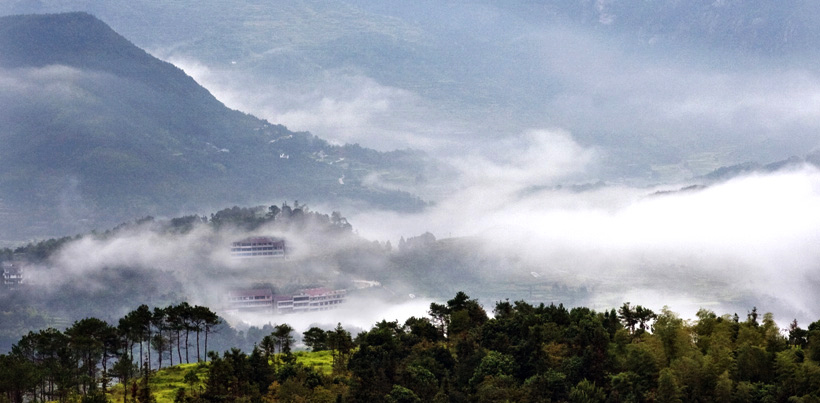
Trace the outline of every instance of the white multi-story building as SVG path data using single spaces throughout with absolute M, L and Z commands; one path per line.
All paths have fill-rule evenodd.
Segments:
M 3 284 L 5 288 L 13 289 L 19 287 L 23 282 L 23 271 L 19 263 L 11 262 L 3 262 L 2 266 Z
M 302 289 L 298 294 L 286 295 L 274 295 L 270 289 L 235 290 L 228 293 L 226 308 L 235 311 L 269 311 L 279 313 L 289 313 L 322 311 L 336 308 L 346 300 L 347 291 L 343 289 L 334 290 L 327 288 Z
M 273 311 L 274 307 L 274 297 L 271 289 L 261 288 L 259 289 L 235 290 L 229 292 L 226 297 L 227 301 L 226 308 L 231 310 L 256 311 Z
M 344 303 L 346 299 L 346 289 L 334 290 L 327 288 L 304 289 L 300 293 L 293 296 L 293 312 L 320 311 L 335 309 L 340 304 Z
M 263 258 L 286 257 L 286 245 L 284 239 L 269 237 L 251 237 L 235 242 L 231 244 L 231 256 L 238 258 Z

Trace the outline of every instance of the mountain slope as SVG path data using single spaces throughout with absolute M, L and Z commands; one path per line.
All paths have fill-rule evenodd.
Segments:
M 335 204 L 350 201 L 409 209 L 418 208 L 422 202 L 409 194 L 364 186 L 361 182 L 367 175 L 388 173 L 394 178 L 412 180 L 423 170 L 423 154 L 407 151 L 379 154 L 374 159 L 357 146 L 334 146 L 307 133 L 296 133 L 240 112 L 228 109 L 181 70 L 142 51 L 93 16 L 85 13 L 0 17 L 0 79 L 6 89 L 0 93 L 0 140 L 4 145 L 0 150 L 0 213 L 5 224 L 2 237 L 44 235 L 114 223 L 147 214 L 158 215 L 195 211 L 228 203 L 254 203 L 295 199 Z
M 331 138 L 355 141 L 384 149 L 402 147 L 410 140 L 435 153 L 461 152 L 464 138 L 491 152 L 499 139 L 512 138 L 534 128 L 565 128 L 583 145 L 605 150 L 608 179 L 655 178 L 670 170 L 682 171 L 707 159 L 709 164 L 692 175 L 747 160 L 775 160 L 806 153 L 818 146 L 816 118 L 799 107 L 811 103 L 819 74 L 815 62 L 820 36 L 818 3 L 802 0 L 780 2 L 754 1 L 670 0 L 636 2 L 575 0 L 419 2 L 342 0 L 334 1 L 302 0 L 263 3 L 247 0 L 111 1 L 10 0 L 0 3 L 0 14 L 84 10 L 93 11 L 139 45 L 183 66 L 199 64 L 211 73 L 196 75 L 224 101 L 237 108 Z M 330 109 L 329 119 L 314 116 Z M 253 94 L 238 100 L 231 93 Z

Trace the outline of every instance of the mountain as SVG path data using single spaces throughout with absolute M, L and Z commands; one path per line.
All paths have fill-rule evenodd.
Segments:
M 6 239 L 79 231 L 143 216 L 195 212 L 213 206 L 298 200 L 335 205 L 353 203 L 408 210 L 420 208 L 424 202 L 409 193 L 369 186 L 362 182 L 374 176 L 388 178 L 398 184 L 422 180 L 427 168 L 426 155 L 410 150 L 381 153 L 354 145 L 336 146 L 305 132 L 296 132 L 226 107 L 181 70 L 144 52 L 89 13 L 79 13 L 9 16 L 0 18 L 0 82 L 5 87 L 0 96 L 0 166 L 0 212 L 3 223 L 0 236 Z
M 762 164 L 750 161 L 734 165 L 721 167 L 699 178 L 708 182 L 719 182 L 754 173 L 761 174 L 786 171 L 792 169 L 798 169 L 804 166 L 811 166 L 815 168 L 820 168 L 820 152 L 812 152 L 804 157 L 792 156 L 786 159 L 766 164 Z
M 582 145 L 602 151 L 604 168 L 588 180 L 664 180 L 703 175 L 717 168 L 751 160 L 772 161 L 807 153 L 820 146 L 817 119 L 800 105 L 813 105 L 819 73 L 815 62 L 820 43 L 820 4 L 806 0 L 772 1 L 660 0 L 656 1 L 520 0 L 501 2 L 470 0 L 450 2 L 422 1 L 302 0 L 263 3 L 247 0 L 111 1 L 10 0 L 0 3 L 0 14 L 84 10 L 96 13 L 139 46 L 187 68 L 186 62 L 206 72 L 194 76 L 229 106 L 340 142 L 356 142 L 383 150 L 416 146 L 439 155 L 462 155 L 469 140 L 469 151 L 493 154 L 500 142 L 534 129 L 563 129 Z

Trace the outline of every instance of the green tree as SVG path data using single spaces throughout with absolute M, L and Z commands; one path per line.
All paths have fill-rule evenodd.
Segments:
M 727 402 L 731 401 L 733 393 L 734 385 L 733 381 L 730 379 L 728 371 L 724 371 L 719 377 L 715 385 L 714 393 L 715 401 L 722 402 Z
M 295 330 L 288 324 L 280 324 L 274 327 L 274 331 L 271 335 L 274 339 L 280 353 L 283 357 L 284 362 L 293 362 L 293 356 L 291 352 L 291 347 L 294 341 L 294 337 L 290 334 Z M 279 357 L 275 357 L 276 360 Z
M 39 375 L 34 364 L 18 354 L 13 353 L 10 355 L 0 355 L 0 394 L 13 403 L 22 403 L 27 400 L 25 396 L 36 396 L 35 391 L 38 381 Z
M 113 365 L 110 372 L 112 376 L 119 379 L 120 384 L 124 385 L 123 398 L 123 403 L 127 402 L 127 386 L 132 378 L 138 373 L 138 369 L 126 350 L 120 357 L 118 361 Z
M 658 384 L 657 393 L 655 401 L 658 403 L 678 403 L 682 402 L 680 388 L 674 375 L 669 368 L 664 368 L 660 373 Z
M 333 330 L 327 333 L 327 341 L 328 347 L 331 351 L 333 372 L 339 374 L 345 372 L 350 357 L 355 345 L 350 333 L 343 328 L 340 323 L 337 323 L 337 327 Z
M 69 346 L 79 359 L 81 364 L 78 368 L 83 380 L 83 393 L 87 391 L 102 381 L 104 387 L 108 383 L 97 377 L 101 366 L 104 379 L 107 374 L 108 361 L 112 355 L 112 350 L 116 344 L 116 330 L 105 322 L 96 318 L 86 318 L 74 323 L 65 333 L 68 337 Z M 101 393 L 105 394 L 105 388 Z
M 150 370 L 147 362 L 142 365 L 140 381 L 139 386 L 137 391 L 136 400 L 139 403 L 156 403 L 156 400 L 151 390 L 150 385 L 149 378 L 151 370 Z
M 515 371 L 515 362 L 514 357 L 494 351 L 490 351 L 482 359 L 479 365 L 475 370 L 470 382 L 471 385 L 475 386 L 482 382 L 486 377 L 493 376 L 511 376 Z
M 576 403 L 601 403 L 605 401 L 606 397 L 604 390 L 593 383 L 585 379 L 584 379 L 575 386 L 569 391 L 569 402 Z
M 808 331 L 800 328 L 798 325 L 797 319 L 795 319 L 790 323 L 789 330 L 789 344 L 793 346 L 798 346 L 802 348 L 806 348 L 808 342 L 807 338 L 808 334 Z
M 431 303 L 428 313 L 432 319 L 433 323 L 437 325 L 438 330 L 441 337 L 447 337 L 448 332 L 449 320 L 449 310 L 447 306 L 443 304 Z
M 222 324 L 222 320 L 218 316 L 218 315 L 206 307 L 202 307 L 198 312 L 199 315 L 202 320 L 204 332 L 205 332 L 204 347 L 206 359 L 207 361 L 208 351 L 208 342 L 209 334 L 213 333 L 215 328 L 221 324 Z
M 409 354 L 409 350 L 400 342 L 404 330 L 395 322 L 380 321 L 369 331 L 361 333 L 356 338 L 359 348 L 352 356 L 349 361 L 348 367 L 352 374 L 353 387 L 351 391 L 353 398 L 362 401 L 375 401 L 381 399 L 390 392 L 394 384 L 398 384 L 399 364 Z
M 384 398 L 385 402 L 392 403 L 420 403 L 421 399 L 411 390 L 402 386 L 398 385 L 394 385 L 390 392 Z
M 197 398 L 199 397 L 198 389 L 200 386 L 200 379 L 197 374 L 195 369 L 191 369 L 187 371 L 183 379 L 183 380 L 188 386 L 189 390 L 194 391 L 194 397 Z
M 276 351 L 276 343 L 275 338 L 271 335 L 267 335 L 261 340 L 260 347 L 265 358 L 270 361 L 274 355 Z
M 431 401 L 434 397 L 438 390 L 438 381 L 435 374 L 424 366 L 417 364 L 409 364 L 403 368 L 400 372 L 401 383 L 409 389 L 413 391 L 418 397 L 424 401 Z
M 167 324 L 169 331 L 173 333 L 172 339 L 175 339 L 176 342 L 178 361 L 181 365 L 182 360 L 181 335 L 183 331 L 187 329 L 186 312 L 189 308 L 188 303 L 181 303 L 183 304 L 169 306 L 165 308 L 166 318 Z
M 626 328 L 629 330 L 630 334 L 635 334 L 635 327 L 638 323 L 636 312 L 634 311 L 629 302 L 625 302 L 622 307 L 618 309 L 618 316 L 621 320 Z
M 209 353 L 210 363 L 208 367 L 208 375 L 206 379 L 206 386 L 202 398 L 208 401 L 228 401 L 232 395 L 232 387 L 235 383 L 234 378 L 235 378 L 234 369 L 230 361 L 222 358 L 215 352 Z
M 153 325 L 152 327 L 153 314 L 147 305 L 144 304 L 139 306 L 136 310 L 129 312 L 125 317 L 121 318 L 119 324 L 120 329 L 132 343 L 139 343 L 139 362 L 141 362 L 145 356 L 143 348 L 143 344 L 151 340 L 153 333 Z M 149 344 L 147 351 L 147 360 L 150 370 L 151 354 L 151 349 Z M 133 357 L 133 350 L 131 354 Z
M 685 326 L 684 321 L 671 311 L 668 307 L 664 306 L 661 312 L 657 317 L 652 328 L 653 334 L 659 337 L 662 343 L 665 355 L 668 363 L 682 356 L 693 352 L 692 338 L 689 329 Z
M 313 352 L 327 350 L 327 341 L 328 337 L 326 332 L 322 329 L 317 327 L 312 327 L 303 333 L 303 340 L 304 344 L 310 348 Z
M 150 340 L 150 346 L 154 348 L 157 352 L 159 368 L 162 368 L 163 354 L 165 349 L 169 348 L 170 342 L 169 336 L 164 333 L 169 330 L 168 317 L 168 309 L 166 309 L 155 307 L 152 314 L 151 323 L 156 332 Z M 171 351 L 170 355 L 172 360 L 173 355 Z

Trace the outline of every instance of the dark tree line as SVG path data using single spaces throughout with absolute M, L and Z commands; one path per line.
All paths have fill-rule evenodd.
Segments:
M 249 355 L 236 348 L 225 351 L 221 358 L 216 352 L 211 352 L 207 379 L 203 393 L 198 394 L 193 387 L 178 389 L 175 402 L 191 402 L 206 401 L 210 402 L 247 401 L 253 402 L 276 401 L 336 402 L 348 396 L 349 386 L 347 364 L 355 346 L 353 338 L 341 325 L 327 331 L 314 327 L 303 333 L 303 340 L 315 351 L 330 350 L 333 358 L 333 371 L 330 376 L 298 363 L 292 351 L 294 340 L 292 327 L 286 324 L 274 326 L 272 333 L 263 337 L 259 345 L 255 345 Z
M 341 325 L 331 330 L 312 328 L 302 333 L 304 343 L 315 351 L 330 350 L 333 361 L 332 373 L 325 374 L 299 363 L 293 353 L 293 330 L 287 323 L 268 328 L 269 335 L 258 334 L 250 354 L 234 347 L 221 355 L 209 351 L 208 375 L 201 390 L 195 373 L 185 377 L 189 387 L 178 390 L 177 402 L 294 402 L 502 402 L 820 402 L 820 320 L 803 329 L 794 320 L 787 329 L 779 329 L 771 314 L 760 314 L 754 307 L 742 321 L 738 314 L 719 316 L 709 310 L 699 310 L 696 320 L 687 321 L 665 308 L 658 313 L 639 305 L 624 304 L 618 309 L 601 312 L 582 307 L 568 309 L 563 306 L 503 301 L 496 304 L 491 318 L 477 301 L 461 292 L 444 304 L 431 304 L 428 317 L 407 319 L 404 323 L 382 321 L 353 338 Z M 194 319 L 182 330 L 170 325 L 133 326 L 134 332 L 125 332 L 92 318 L 77 322 L 63 333 L 50 329 L 24 337 L 8 356 L 0 356 L 0 390 L 6 400 L 17 402 L 33 398 L 65 401 L 70 395 L 104 396 L 111 378 L 132 386 L 133 396 L 149 396 L 151 392 L 134 382 L 137 367 L 132 356 L 175 352 L 179 364 L 185 349 L 196 347 L 178 342 L 197 333 Z M 147 340 L 163 333 L 173 346 L 149 347 Z M 125 316 L 140 324 L 148 309 L 142 307 Z M 145 358 L 140 385 L 151 371 Z
M 151 309 L 145 304 L 121 318 L 116 326 L 96 318 L 88 318 L 77 321 L 63 332 L 51 328 L 37 332 L 30 332 L 14 345 L 9 355 L 0 355 L 0 400 L 18 403 L 32 399 L 43 401 L 48 400 L 66 401 L 78 396 L 85 400 L 104 397 L 113 378 L 126 385 L 139 375 L 139 368 L 144 367 L 144 376 L 151 372 L 153 361 L 163 366 L 163 357 L 169 357 L 169 365 L 174 365 L 175 351 L 178 358 L 177 363 L 183 362 L 183 350 L 185 362 L 191 362 L 191 349 L 195 347 L 196 361 L 204 359 L 203 351 L 207 351 L 208 336 L 220 321 L 216 314 L 206 307 L 190 305 L 184 302 L 178 305 Z M 195 339 L 193 345 L 190 340 L 192 333 Z
M 267 359 L 264 346 L 247 355 L 237 351 L 226 352 L 219 367 L 210 367 L 209 391 L 197 398 L 205 401 L 424 402 L 820 402 L 820 320 L 802 330 L 795 321 L 785 330 L 778 329 L 771 314 L 759 315 L 754 308 L 743 321 L 736 315 L 718 316 L 709 310 L 698 311 L 697 320 L 687 322 L 665 308 L 658 314 L 642 306 L 626 303 L 618 309 L 601 312 L 582 307 L 568 309 L 561 305 L 533 305 L 523 302 L 498 301 L 491 319 L 479 303 L 460 292 L 444 304 L 432 304 L 427 318 L 410 318 L 403 323 L 383 321 L 352 339 L 347 335 L 344 353 L 333 338 L 336 333 L 346 333 L 340 326 L 328 332 L 314 327 L 303 333 L 303 342 L 315 351 L 334 349 L 333 357 L 342 357 L 331 375 L 323 375 L 295 363 L 281 348 L 282 360 Z M 268 342 L 277 338 L 275 330 Z
M 251 231 L 263 225 L 276 225 L 302 227 L 310 224 L 347 232 L 351 231 L 352 227 L 339 212 L 334 212 L 330 215 L 311 211 L 307 205 L 294 200 L 293 207 L 284 201 L 281 206 L 273 205 L 267 207 L 263 206 L 251 207 L 234 207 L 223 209 L 211 215 L 208 221 L 215 229 L 228 225 Z

